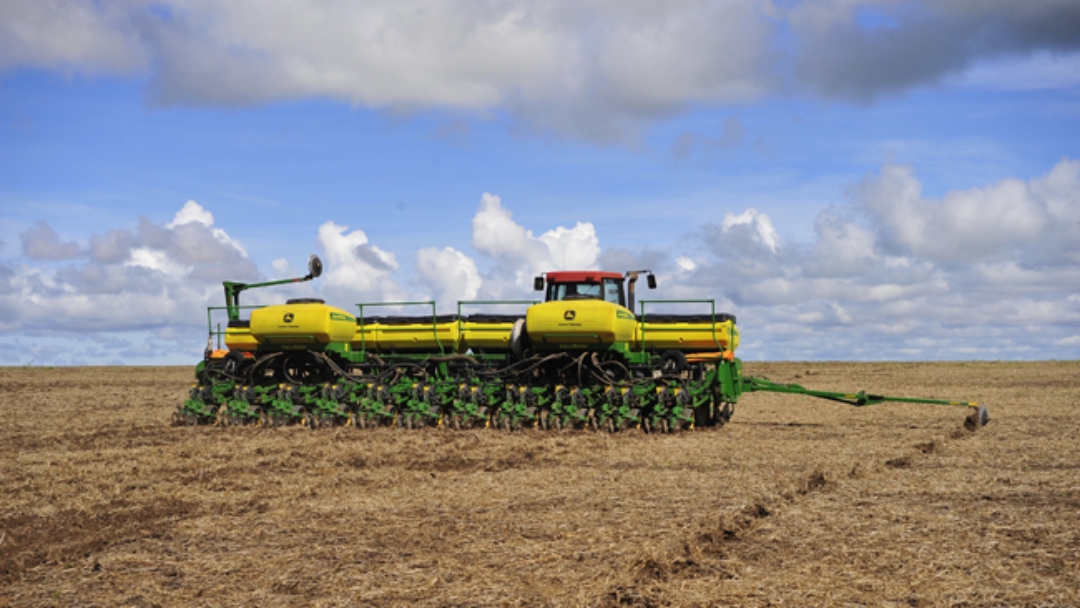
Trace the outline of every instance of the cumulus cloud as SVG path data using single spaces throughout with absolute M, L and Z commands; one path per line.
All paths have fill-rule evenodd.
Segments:
M 913 255 L 944 264 L 1015 259 L 1018 255 L 1024 261 L 1063 262 L 1077 260 L 1076 246 L 1080 237 L 1080 213 L 1077 209 L 1080 192 L 1080 162 L 1064 158 L 1047 175 L 1027 182 L 1012 177 L 983 188 L 949 192 L 940 200 L 924 198 L 911 166 L 888 165 L 877 175 L 866 176 L 854 189 L 854 203 L 870 217 L 880 231 L 884 244 L 892 253 Z
M 531 283 L 532 277 L 546 271 L 562 269 L 594 269 L 600 252 L 599 242 L 594 225 L 586 222 L 577 222 L 573 228 L 559 226 L 537 236 L 513 220 L 512 212 L 502 205 L 500 197 L 484 192 L 477 212 L 472 221 L 473 231 L 472 244 L 475 249 L 498 264 L 493 274 L 499 279 L 509 280 L 518 289 L 527 289 Z
M 453 307 L 458 301 L 476 299 L 483 281 L 474 260 L 465 254 L 450 247 L 440 248 L 424 248 L 418 251 L 416 269 L 418 281 L 434 290 L 434 299 L 445 307 Z
M 876 238 L 871 230 L 854 222 L 846 221 L 826 211 L 819 214 L 815 224 L 816 241 L 810 254 L 804 264 L 804 269 L 808 276 L 817 277 L 842 277 L 862 274 L 875 269 L 882 260 L 876 250 Z
M 725 272 L 738 277 L 761 279 L 774 276 L 779 272 L 778 257 L 782 252 L 779 236 L 769 217 L 756 209 L 750 208 L 739 214 L 727 213 L 719 224 L 706 224 L 701 227 L 700 232 L 705 242 L 713 254 L 723 261 Z
M 113 264 L 123 261 L 129 257 L 132 248 L 136 242 L 135 236 L 130 231 L 119 229 L 112 229 L 101 235 L 91 235 L 89 242 L 89 255 L 92 260 L 104 264 Z
M 328 220 L 318 228 L 318 241 L 326 256 L 326 270 L 322 279 L 327 291 L 343 301 L 403 300 L 407 298 L 398 284 L 389 278 L 399 267 L 395 255 L 370 243 L 365 232 L 361 230 L 348 231 L 348 227 Z
M 4 327 L 47 332 L 71 331 L 76 332 L 148 329 L 200 324 L 211 296 L 220 296 L 221 280 L 255 280 L 261 275 L 238 243 L 213 223 L 213 216 L 194 201 L 189 201 L 173 221 L 162 226 L 142 217 L 134 230 L 121 228 L 89 236 L 89 247 L 84 249 L 74 241 L 61 241 L 52 228 L 42 221 L 22 234 L 24 263 L 14 262 L 0 276 L 0 307 L 5 315 Z
M 969 85 L 988 81 L 983 66 L 1040 54 L 1055 57 L 1080 57 L 1080 6 L 1071 0 L 1045 0 L 1037 2 L 943 0 L 907 2 L 884 0 L 836 0 L 790 4 L 764 0 L 646 2 L 572 1 L 545 2 L 468 0 L 443 4 L 411 0 L 305 3 L 276 0 L 177 0 L 92 3 L 69 0 L 15 0 L 0 4 L 0 69 L 28 67 L 97 73 L 140 73 L 147 76 L 153 102 L 170 105 L 237 105 L 315 97 L 341 100 L 353 105 L 402 113 L 437 108 L 481 118 L 505 116 L 528 129 L 602 142 L 628 141 L 653 122 L 693 106 L 735 104 L 769 95 L 795 92 L 862 101 L 970 72 Z M 676 146 L 676 154 L 693 148 L 718 149 L 738 145 L 746 136 L 735 121 L 716 135 L 686 135 Z M 1039 82 L 1073 87 L 1076 79 L 1057 71 Z
M 1080 280 L 1080 162 L 1064 158 L 1046 174 L 1029 180 L 1009 178 L 978 188 L 951 191 L 939 199 L 926 198 L 912 167 L 888 165 L 853 186 L 850 205 L 818 214 L 813 243 L 783 243 L 773 230 L 766 214 L 750 209 L 705 226 L 699 234 L 711 255 L 685 268 L 699 296 L 729 301 L 741 319 L 749 321 L 764 335 L 776 339 L 783 349 L 763 343 L 754 346 L 773 357 L 827 356 L 825 347 L 813 341 L 827 339 L 828 349 L 838 358 L 1050 357 L 1074 356 L 1056 336 L 1075 335 L 1080 328 L 1080 299 L 1074 295 Z M 894 352 L 876 353 L 866 346 L 886 338 L 893 343 Z
M 820 211 L 810 243 L 784 240 L 765 211 L 750 208 L 720 216 L 669 250 L 604 248 L 592 223 L 552 227 L 541 233 L 520 223 L 498 196 L 485 192 L 472 219 L 474 257 L 453 247 L 427 246 L 416 249 L 412 278 L 403 285 L 398 255 L 377 245 L 365 231 L 327 221 L 316 234 L 326 260 L 326 272 L 317 284 L 303 284 L 303 293 L 320 289 L 327 300 L 345 308 L 356 302 L 436 299 L 443 312 L 457 300 L 495 297 L 522 298 L 536 273 L 559 268 L 651 269 L 659 275 L 661 289 L 648 297 L 715 299 L 719 310 L 737 314 L 743 331 L 742 355 L 750 359 L 819 359 L 1076 358 L 1080 318 L 1080 162 L 1064 158 L 1043 175 L 1028 179 L 1009 178 L 929 199 L 912 167 L 887 165 L 852 186 L 848 203 Z M 134 229 L 119 228 L 76 241 L 62 239 L 43 222 L 24 232 L 30 253 L 0 262 L 0 346 L 69 363 L 81 362 L 52 347 L 69 340 L 121 331 L 123 344 L 88 347 L 83 352 L 106 358 L 155 352 L 156 339 L 198 357 L 206 305 L 220 305 L 222 280 L 260 280 L 261 274 L 234 238 L 202 206 L 190 201 L 165 225 L 142 218 Z M 286 259 L 271 263 L 275 276 L 296 275 Z M 262 294 L 259 301 L 278 301 L 280 292 Z M 19 340 L 34 335 L 34 349 Z
M 45 221 L 41 221 L 21 234 L 22 248 L 23 254 L 33 259 L 44 260 L 59 260 L 74 259 L 82 255 L 82 251 L 78 243 L 74 241 L 62 241 L 57 233 Z

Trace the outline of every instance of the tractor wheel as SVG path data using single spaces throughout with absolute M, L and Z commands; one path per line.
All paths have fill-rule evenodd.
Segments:
M 227 375 L 235 377 L 240 376 L 249 363 L 242 352 L 238 351 L 229 351 L 223 359 L 222 369 Z
M 711 410 L 712 406 L 709 404 L 705 404 L 694 409 L 694 426 L 703 428 L 712 425 L 714 416 L 713 417 Z
M 688 368 L 686 356 L 683 352 L 676 350 L 667 350 L 661 354 L 660 370 L 665 375 L 679 375 Z
M 734 413 L 734 405 L 729 403 L 724 403 L 719 410 L 717 417 L 718 424 L 722 426 L 730 421 Z

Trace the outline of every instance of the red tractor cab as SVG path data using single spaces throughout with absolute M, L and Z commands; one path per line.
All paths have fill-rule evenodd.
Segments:
M 559 271 L 549 272 L 535 278 L 533 287 L 537 291 L 545 291 L 545 302 L 568 300 L 595 299 L 606 301 L 626 308 L 633 312 L 635 291 L 635 284 L 640 274 L 647 273 L 647 281 L 651 290 L 656 288 L 656 277 L 648 270 L 629 271 L 624 275 L 620 273 L 607 271 Z M 623 290 L 625 282 L 628 288 Z

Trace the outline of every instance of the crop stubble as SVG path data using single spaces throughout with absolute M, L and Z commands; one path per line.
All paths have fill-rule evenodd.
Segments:
M 960 429 L 965 410 L 897 403 L 861 409 L 788 395 L 745 395 L 732 422 L 721 429 L 674 435 L 421 430 L 175 428 L 168 418 L 189 385 L 190 370 L 179 368 L 0 368 L 0 602 L 16 605 L 714 605 L 1080 605 L 1080 449 L 1077 439 L 1080 362 L 987 363 L 747 363 L 748 373 L 827 390 L 867 389 L 887 394 L 978 399 L 991 407 L 992 424 L 973 435 Z

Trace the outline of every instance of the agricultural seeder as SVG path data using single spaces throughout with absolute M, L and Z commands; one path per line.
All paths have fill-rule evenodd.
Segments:
M 208 309 L 209 339 L 204 359 L 195 367 L 196 385 L 173 417 L 174 424 L 348 426 L 363 428 L 382 426 L 561 430 L 573 428 L 612 432 L 634 428 L 650 432 L 670 432 L 727 423 L 741 394 L 762 391 L 807 395 L 860 407 L 894 401 L 969 408 L 968 428 L 977 428 L 988 423 L 987 409 L 973 402 L 820 391 L 741 375 L 741 361 L 734 356 L 740 340 L 734 316 L 716 311 L 714 300 L 642 300 L 635 315 L 635 285 L 642 275 L 651 289 L 657 282 L 650 270 L 626 272 L 576 271 L 549 272 L 535 279 L 535 289 L 544 293 L 543 300 L 459 301 L 456 314 L 438 315 L 435 302 L 387 302 L 358 304 L 356 315 L 313 298 L 287 300 L 284 304 L 259 307 L 240 306 L 239 293 L 249 289 L 311 280 L 321 275 L 321 260 L 312 255 L 306 277 L 259 283 L 224 282 L 226 306 Z M 673 304 L 692 304 L 711 308 L 708 314 L 647 314 L 646 309 Z M 431 312 L 420 316 L 372 315 L 372 310 L 421 305 Z M 225 329 L 213 326 L 215 312 L 228 316 Z M 508 306 L 527 307 L 522 314 L 499 313 Z M 480 306 L 488 311 L 465 313 Z

